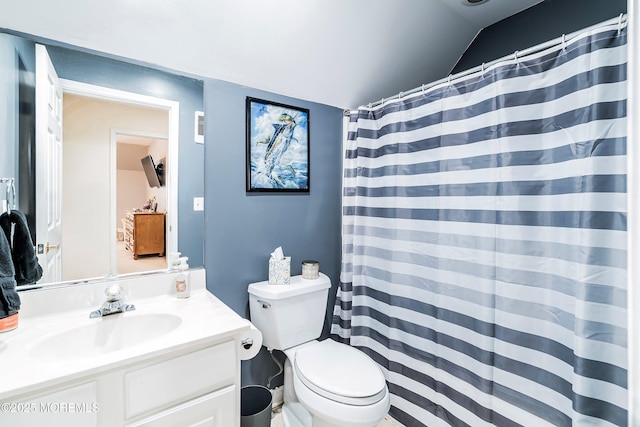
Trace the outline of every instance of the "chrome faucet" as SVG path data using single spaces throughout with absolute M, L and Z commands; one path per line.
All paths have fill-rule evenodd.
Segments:
M 102 304 L 100 308 L 90 313 L 90 318 L 101 317 L 117 313 L 120 313 L 128 311 L 135 310 L 135 306 L 131 304 L 126 304 L 124 300 L 122 288 L 117 283 L 110 286 L 105 289 L 106 301 Z

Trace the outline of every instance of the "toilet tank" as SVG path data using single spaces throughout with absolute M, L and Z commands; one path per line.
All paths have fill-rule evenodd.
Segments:
M 261 332 L 263 336 L 263 345 L 268 348 L 282 350 L 319 338 L 322 332 L 326 311 L 328 292 L 331 285 L 330 279 L 320 272 L 318 279 L 304 279 L 300 276 L 291 277 L 289 285 L 269 285 L 267 281 L 250 284 L 248 290 L 251 321 Z

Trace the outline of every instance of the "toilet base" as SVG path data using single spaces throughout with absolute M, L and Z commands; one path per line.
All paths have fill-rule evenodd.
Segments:
M 290 402 L 286 404 L 283 404 L 281 412 L 282 419 L 285 427 L 344 427 L 344 423 L 335 424 L 318 418 L 314 418 L 299 402 Z
M 291 380 L 293 374 L 290 361 L 286 358 L 285 366 L 284 402 L 282 408 L 282 417 L 285 427 L 343 427 L 340 425 L 326 423 L 322 420 L 315 417 L 299 402 L 294 392 L 294 386 Z
M 304 408 L 297 398 L 294 392 L 292 379 L 293 377 L 292 367 L 289 358 L 285 359 L 284 374 L 284 387 L 282 411 L 282 416 L 285 427 L 312 427 L 313 421 L 311 413 Z
M 281 412 L 283 422 L 285 427 L 344 427 L 344 423 L 336 424 L 312 416 L 312 414 L 304 408 L 300 402 L 290 402 L 283 404 Z
M 310 413 L 303 408 L 299 402 L 297 403 L 290 403 L 282 406 L 281 415 L 282 413 L 282 419 L 285 427 L 305 427 L 312 426 L 313 421 L 311 417 Z M 306 421 L 303 422 L 299 417 L 301 414 Z M 304 411 L 300 411 L 301 408 Z
M 369 423 L 365 422 L 346 423 L 342 421 L 338 422 L 333 422 L 312 414 L 299 400 L 294 387 L 294 375 L 290 360 L 288 358 L 285 360 L 284 373 L 284 402 L 282 406 L 282 417 L 285 427 L 343 427 L 347 426 L 368 427 L 374 427 L 378 422 L 373 422 Z M 386 405 L 385 415 L 389 408 L 389 398 L 387 394 L 386 399 L 379 404 Z

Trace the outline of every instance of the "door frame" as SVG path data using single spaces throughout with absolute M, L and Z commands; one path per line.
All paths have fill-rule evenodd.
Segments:
M 167 162 L 169 166 L 166 171 L 167 207 L 165 230 L 166 240 L 166 253 L 178 252 L 178 182 L 179 102 L 110 88 L 66 79 L 60 79 L 64 95 L 66 93 L 109 101 L 167 110 L 169 123 L 167 139 L 168 145 Z M 116 216 L 115 169 L 116 155 L 115 150 L 110 149 L 110 161 L 113 166 L 110 170 L 111 204 L 109 224 L 115 224 Z M 116 252 L 117 229 L 110 226 L 111 255 L 114 256 Z M 111 267 L 116 262 L 115 258 L 110 261 Z M 167 255 L 167 268 L 170 257 Z M 115 274 L 116 269 L 109 272 Z
M 116 237 L 117 229 L 119 226 L 118 219 L 118 215 L 115 209 L 117 206 L 117 166 L 117 148 L 119 135 L 124 135 L 166 140 L 167 148 L 167 154 L 170 145 L 168 135 L 163 133 L 157 133 L 120 128 L 110 128 L 110 140 L 109 153 L 111 165 L 115 165 L 110 170 L 110 196 L 111 200 L 110 205 L 113 209 L 115 228 L 110 231 L 110 239 L 111 253 L 115 255 L 117 248 Z M 110 267 L 112 272 L 118 272 L 117 257 L 112 257 Z M 165 254 L 167 262 L 170 260 L 167 254 L 169 250 L 167 245 L 165 249 Z M 168 200 L 169 196 L 167 190 L 167 216 L 170 209 Z M 168 177 L 168 168 L 164 168 L 165 177 Z M 169 158 L 165 159 L 169 164 Z M 168 264 L 168 268 L 172 267 Z

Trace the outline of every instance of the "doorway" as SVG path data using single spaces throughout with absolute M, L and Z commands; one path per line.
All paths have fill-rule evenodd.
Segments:
M 63 81 L 63 125 L 64 129 L 62 195 L 63 228 L 62 280 L 65 281 L 157 270 L 167 268 L 166 253 L 174 251 L 177 246 L 177 227 L 171 227 L 177 220 L 177 189 L 175 173 L 171 165 L 177 165 L 177 151 L 171 148 L 177 145 L 177 131 L 172 127 L 178 108 L 177 103 L 70 81 Z M 123 229 L 127 211 L 144 210 L 148 200 L 155 196 L 157 212 L 165 214 L 163 235 L 165 251 L 154 256 L 135 257 L 126 250 L 119 234 Z M 162 187 L 151 188 L 144 177 L 141 159 L 149 155 L 158 163 L 162 162 L 166 171 Z
M 141 160 L 148 157 L 157 165 L 157 169 L 163 171 L 160 175 L 160 180 L 164 179 L 167 167 L 168 141 L 166 135 L 161 133 L 157 134 L 128 129 L 111 129 L 111 145 L 116 147 L 116 221 L 114 225 L 117 231 L 116 250 L 116 270 L 118 275 L 164 269 L 167 265 L 166 254 L 161 255 L 154 253 L 139 256 L 134 254 L 130 225 L 128 220 L 136 210 L 146 210 L 161 214 L 167 212 L 167 194 L 166 187 L 162 185 L 158 186 L 146 174 Z

